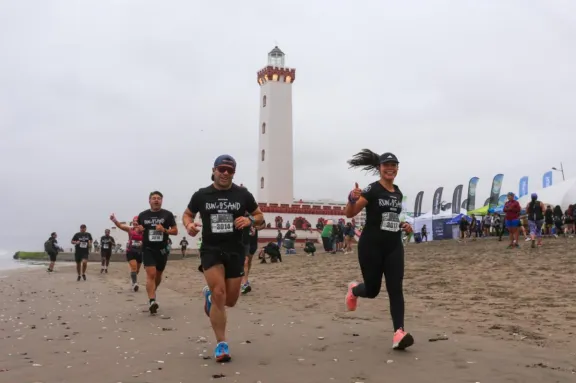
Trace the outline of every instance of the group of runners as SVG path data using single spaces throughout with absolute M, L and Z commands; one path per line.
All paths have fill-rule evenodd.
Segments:
M 193 194 L 182 218 L 183 224 L 188 234 L 193 237 L 202 234 L 199 271 L 203 273 L 207 285 L 202 290 L 204 311 L 211 323 L 217 343 L 214 354 L 216 362 L 227 362 L 232 359 L 226 336 L 227 321 L 226 307 L 235 307 L 241 293 L 250 293 L 251 287 L 248 277 L 253 257 L 257 250 L 257 231 L 265 227 L 264 217 L 253 195 L 244 187 L 233 183 L 237 163 L 231 155 L 221 155 L 215 160 L 212 172 L 212 184 L 197 191 Z M 414 338 L 404 328 L 404 299 L 403 295 L 404 251 L 402 232 L 412 232 L 409 224 L 400 220 L 403 194 L 393 182 L 398 172 L 398 160 L 394 154 L 386 153 L 380 156 L 366 148 L 349 161 L 350 167 L 361 167 L 379 174 L 380 179 L 361 190 L 357 184 L 349 194 L 345 213 L 348 218 L 354 218 L 361 210 L 366 209 L 366 223 L 358 244 L 358 257 L 364 283 L 350 282 L 345 298 L 346 308 L 351 311 L 357 310 L 358 298 L 374 299 L 380 292 L 383 275 L 389 298 L 393 329 L 393 349 L 404 349 L 414 344 Z M 146 289 L 148 296 L 150 313 L 155 314 L 159 308 L 157 293 L 167 263 L 169 252 L 169 236 L 179 235 L 174 213 L 162 208 L 163 196 L 158 190 L 149 194 L 150 207 L 133 218 L 131 225 L 119 222 L 113 213 L 109 218 L 119 229 L 127 232 L 129 237 L 126 256 L 130 269 L 130 278 L 133 291 L 139 291 L 137 276 L 143 263 L 146 274 Z M 72 241 L 76 248 L 77 280 L 86 280 L 86 269 L 92 237 L 83 224 L 79 232 L 74 235 Z M 101 239 L 102 251 L 111 250 L 115 243 L 108 229 Z M 110 257 L 103 253 L 101 273 L 107 273 Z M 56 234 L 52 233 L 52 244 L 57 247 Z M 47 271 L 53 271 L 53 262 Z M 200 214 L 201 223 L 195 220 Z

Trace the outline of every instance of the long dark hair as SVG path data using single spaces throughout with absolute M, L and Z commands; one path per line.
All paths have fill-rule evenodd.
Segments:
M 554 208 L 553 213 L 554 216 L 558 217 L 562 217 L 563 215 L 563 213 L 561 207 L 558 205 L 557 204 Z
M 380 160 L 380 156 L 372 151 L 368 149 L 364 149 L 359 152 L 353 156 L 353 158 L 347 161 L 351 168 L 357 168 L 362 167 L 362 170 L 368 171 L 374 174 L 379 174 Z

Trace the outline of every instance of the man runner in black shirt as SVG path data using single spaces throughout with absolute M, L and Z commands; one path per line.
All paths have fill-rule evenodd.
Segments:
M 218 343 L 215 350 L 215 361 L 220 362 L 228 362 L 231 358 L 229 348 L 226 342 L 226 317 L 225 306 L 234 307 L 239 297 L 240 287 L 244 270 L 245 249 L 242 240 L 243 229 L 252 226 L 260 226 L 263 221 L 263 216 L 252 194 L 246 189 L 232 183 L 237 163 L 230 155 L 222 155 L 216 159 L 213 169 L 213 184 L 194 193 L 188 206 L 183 215 L 183 223 L 190 235 L 194 237 L 199 233 L 201 227 L 203 240 L 200 252 L 201 265 L 207 284 L 203 291 L 205 299 L 204 309 L 210 320 Z M 194 219 L 199 212 L 203 224 L 195 224 Z M 251 216 L 245 217 L 246 212 Z
M 115 240 L 110 234 L 110 229 L 105 229 L 105 235 L 101 237 L 101 273 L 108 273 L 108 268 L 110 260 L 112 253 L 112 249 L 115 245 Z
M 147 276 L 146 288 L 149 299 L 149 310 L 151 314 L 155 314 L 158 310 L 159 306 L 156 300 L 156 291 L 161 282 L 163 272 L 165 269 L 168 257 L 167 245 L 168 246 L 169 235 L 178 235 L 178 230 L 173 213 L 167 210 L 162 209 L 163 195 L 159 191 L 155 191 L 149 194 L 150 209 L 140 213 L 138 217 L 139 230 L 143 233 L 143 248 L 142 257 Z
M 77 281 L 81 281 L 81 277 L 86 282 L 86 275 L 87 265 L 89 254 L 89 249 L 92 244 L 93 239 L 90 233 L 86 232 L 86 225 L 82 224 L 80 227 L 80 232 L 76 233 L 73 237 L 71 243 L 75 245 L 75 257 L 76 267 L 78 275 L 77 277 Z
M 180 242 L 181 250 L 183 259 L 185 256 L 187 247 L 189 244 L 185 237 L 184 236 Z

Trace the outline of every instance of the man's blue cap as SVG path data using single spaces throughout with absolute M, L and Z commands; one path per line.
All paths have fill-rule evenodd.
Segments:
M 537 200 L 538 196 L 537 193 L 532 193 L 531 196 L 531 198 L 536 198 Z
M 222 166 L 226 166 L 230 167 L 234 169 L 236 168 L 236 163 L 235 159 L 231 156 L 226 154 L 217 157 L 214 163 L 214 167 Z

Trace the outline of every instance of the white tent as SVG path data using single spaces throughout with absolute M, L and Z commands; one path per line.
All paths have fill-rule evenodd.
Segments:
M 543 202 L 546 205 L 551 205 L 552 207 L 559 205 L 564 210 L 568 209 L 568 205 L 576 204 L 576 178 L 573 178 L 549 187 L 534 191 L 525 196 L 519 199 L 519 202 L 523 208 L 531 201 L 531 194 L 534 192 L 538 194 L 538 200 Z
M 413 218 L 413 222 L 412 225 L 415 232 L 421 232 L 422 227 L 426 224 L 428 235 L 428 240 L 431 241 L 433 240 L 433 232 L 432 234 L 433 226 L 433 220 L 450 219 L 459 214 L 454 214 L 451 209 L 445 211 L 441 211 L 437 214 L 432 215 L 432 210 L 416 218 Z M 461 209 L 460 214 L 467 214 L 466 209 Z

